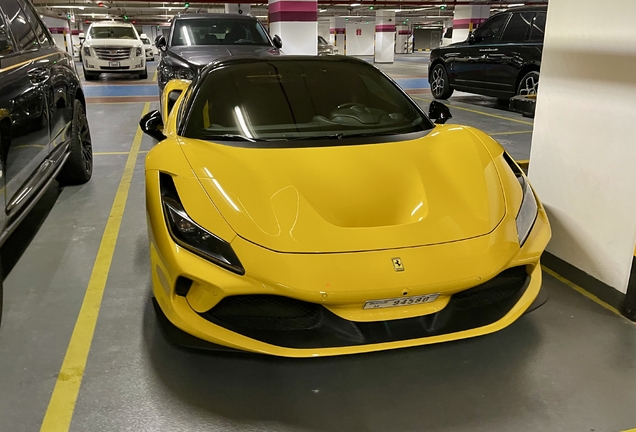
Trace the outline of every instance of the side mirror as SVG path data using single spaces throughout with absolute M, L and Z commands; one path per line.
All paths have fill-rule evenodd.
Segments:
M 448 120 L 452 118 L 452 114 L 447 106 L 437 101 L 432 101 L 429 107 L 428 117 L 432 120 L 437 124 L 445 124 Z
M 167 47 L 167 42 L 164 36 L 162 35 L 158 35 L 155 40 L 155 46 L 159 49 L 163 51 L 165 51 Z
M 281 38 L 277 35 L 276 34 L 273 38 L 273 42 L 275 47 L 279 49 L 282 49 L 283 44 Z
M 160 128 L 163 128 L 163 121 L 160 113 L 157 109 L 146 114 L 140 121 L 140 127 L 143 132 L 152 137 L 158 141 L 162 141 L 167 138 L 163 133 Z
M 472 44 L 476 43 L 476 38 L 474 32 L 471 32 L 468 37 L 467 42 L 472 45 Z

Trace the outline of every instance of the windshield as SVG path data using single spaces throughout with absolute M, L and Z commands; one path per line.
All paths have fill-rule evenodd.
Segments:
M 151 43 L 149 39 L 147 38 L 140 38 L 140 39 L 144 45 L 150 45 Z
M 117 26 L 109 27 L 95 26 L 97 27 L 92 27 L 89 34 L 92 39 L 137 39 L 137 36 L 134 31 L 132 27 L 121 27 Z
M 182 20 L 177 20 L 173 32 L 171 46 L 196 45 L 221 45 L 238 44 L 261 45 L 271 45 L 262 26 L 256 20 L 246 19 L 186 19 Z
M 292 141 L 304 139 L 339 139 L 357 136 L 378 136 L 395 135 L 423 131 L 434 127 L 430 122 L 400 90 L 373 66 L 343 61 L 299 60 L 289 61 L 262 60 L 222 67 L 208 74 L 193 102 L 184 136 L 191 138 L 217 140 L 224 138 L 251 141 Z

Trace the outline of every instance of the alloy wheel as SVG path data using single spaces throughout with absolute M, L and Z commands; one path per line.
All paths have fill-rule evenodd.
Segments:
M 536 95 L 538 90 L 538 76 L 532 75 L 528 75 L 525 79 L 523 84 L 520 90 L 520 95 Z
M 439 96 L 443 93 L 444 89 L 445 81 L 445 75 L 442 67 L 438 66 L 433 70 L 432 81 L 432 91 L 435 96 Z
M 93 157 L 92 156 L 92 145 L 89 127 L 84 110 L 81 110 L 79 114 L 78 123 L 78 139 L 81 144 L 82 154 L 86 171 L 88 173 L 92 172 Z

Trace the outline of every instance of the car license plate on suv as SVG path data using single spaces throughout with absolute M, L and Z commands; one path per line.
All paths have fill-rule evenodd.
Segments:
M 120 67 L 120 62 L 109 62 L 109 67 Z
M 436 294 L 431 294 L 415 296 L 394 298 L 389 299 L 375 300 L 367 301 L 364 305 L 363 309 L 369 309 L 386 308 L 404 306 L 426 303 L 435 301 L 439 297 L 440 293 L 434 293 Z

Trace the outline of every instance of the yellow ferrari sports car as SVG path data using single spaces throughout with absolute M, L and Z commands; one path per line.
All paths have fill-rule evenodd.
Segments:
M 337 56 L 321 57 L 283 56 L 218 60 L 202 69 L 192 81 L 173 80 L 164 88 L 161 112 L 151 112 L 141 120 L 142 130 L 160 141 L 147 155 L 145 171 L 152 282 L 158 319 L 172 340 L 189 347 L 236 350 L 290 357 L 311 357 L 358 353 L 430 344 L 488 334 L 504 328 L 542 302 L 540 257 L 551 235 L 546 214 L 523 172 L 496 141 L 476 128 L 444 124 L 450 117 L 449 109 L 435 101 L 426 113 L 386 75 L 364 61 Z

